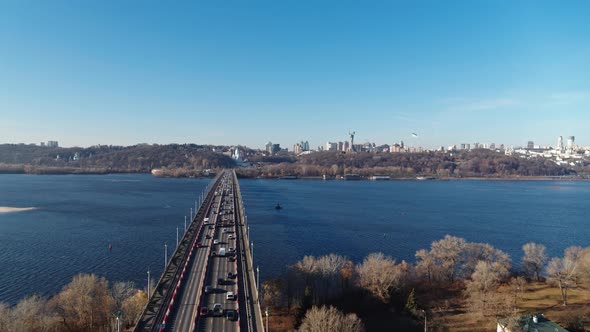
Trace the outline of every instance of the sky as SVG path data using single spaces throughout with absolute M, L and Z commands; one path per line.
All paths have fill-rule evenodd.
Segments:
M 302 0 L 258 1 L 46 1 L 8 0 L 0 2 L 0 143 L 36 143 L 55 139 L 63 146 L 88 146 L 98 144 L 129 145 L 140 143 L 184 143 L 262 146 L 269 140 L 291 149 L 295 142 L 306 140 L 314 147 L 348 139 L 348 131 L 356 131 L 355 142 L 390 144 L 402 140 L 408 145 L 430 147 L 479 142 L 520 146 L 531 140 L 540 145 L 556 145 L 557 136 L 575 135 L 578 144 L 590 145 L 590 1 L 313 1 Z

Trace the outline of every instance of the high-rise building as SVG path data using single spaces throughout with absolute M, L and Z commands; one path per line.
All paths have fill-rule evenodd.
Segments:
M 342 141 L 339 141 L 337 144 L 337 150 L 340 151 L 344 151 L 344 145 Z
M 556 149 L 560 151 L 562 151 L 564 147 L 563 146 L 563 137 L 561 136 L 559 136 L 557 142 L 557 144 Z
M 310 150 L 309 143 L 308 141 L 303 141 L 301 142 L 302 150 L 304 151 L 308 151 Z
M 532 150 L 530 149 L 534 149 L 534 142 L 532 141 L 528 141 L 527 145 L 527 149 Z
M 329 151 L 337 151 L 338 145 L 337 143 L 331 142 L 327 142 L 326 145 L 326 149 L 324 150 Z
M 575 144 L 575 137 L 573 136 L 569 136 L 567 144 L 567 148 L 571 150 L 572 149 L 574 148 Z
M 347 140 L 346 142 L 345 140 L 344 145 L 343 151 L 347 152 L 348 151 L 350 150 L 350 144 Z
M 273 154 L 273 143 L 269 141 L 265 146 L 266 152 L 269 154 Z
M 48 147 L 55 148 L 59 147 L 58 142 L 56 141 L 48 141 L 47 144 Z

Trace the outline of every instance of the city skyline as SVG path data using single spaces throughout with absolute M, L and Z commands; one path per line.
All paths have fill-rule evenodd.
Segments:
M 29 3 L 13 2 L 0 4 L 0 141 L 10 143 L 37 143 L 49 140 L 60 141 L 60 146 L 127 145 L 142 143 L 186 143 L 247 146 L 262 149 L 268 140 L 289 148 L 304 139 L 313 149 L 330 141 L 346 141 L 349 129 L 358 132 L 354 142 L 390 144 L 403 140 L 409 145 L 431 148 L 473 142 L 526 146 L 529 140 L 540 146 L 555 146 L 556 137 L 574 135 L 580 144 L 587 142 L 590 98 L 590 49 L 586 40 L 590 27 L 586 20 L 590 4 L 581 1 L 565 6 L 550 2 L 497 4 L 427 2 L 422 4 L 376 3 L 372 6 L 337 3 L 262 3 L 222 5 L 183 3 L 170 5 L 105 2 L 90 5 L 55 1 L 50 3 Z

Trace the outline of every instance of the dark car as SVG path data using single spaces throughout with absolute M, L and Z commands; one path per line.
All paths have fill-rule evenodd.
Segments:
M 207 316 L 209 313 L 209 309 L 206 307 L 201 307 L 200 312 L 200 316 Z
M 226 316 L 227 320 L 234 321 L 236 321 L 238 318 L 238 314 L 236 310 L 227 310 L 226 312 Z
M 235 276 L 236 275 L 231 272 L 228 272 L 227 274 L 227 278 L 229 279 L 233 279 Z
M 223 285 L 225 282 L 226 281 L 222 278 L 218 278 L 218 283 L 219 285 Z

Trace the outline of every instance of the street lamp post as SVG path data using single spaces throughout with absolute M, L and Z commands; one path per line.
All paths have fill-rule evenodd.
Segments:
M 193 219 L 193 210 L 191 206 L 190 211 L 190 217 L 192 221 Z
M 148 268 L 147 275 L 147 289 L 148 301 L 149 301 L 151 293 L 150 295 L 150 271 Z
M 258 289 L 260 286 L 260 267 L 258 266 L 256 266 L 256 298 L 258 298 Z
M 266 327 L 265 332 L 268 332 L 268 328 L 269 316 L 269 307 L 267 306 L 265 311 L 266 319 Z
M 176 227 L 176 245 L 178 248 L 179 240 L 179 227 Z
M 165 248 L 165 264 L 164 269 L 166 269 L 167 265 L 167 259 L 168 261 L 167 252 L 167 245 L 166 242 L 164 246 Z
M 253 252 L 254 248 L 254 245 L 252 241 L 251 243 L 251 255 L 252 264 L 253 266 L 253 261 L 254 255 L 253 257 L 254 250 Z
M 187 228 L 187 217 L 185 214 L 184 221 L 184 232 L 186 232 Z
M 424 332 L 427 332 L 427 316 L 425 310 L 421 309 L 423 310 L 421 310 L 424 316 Z

